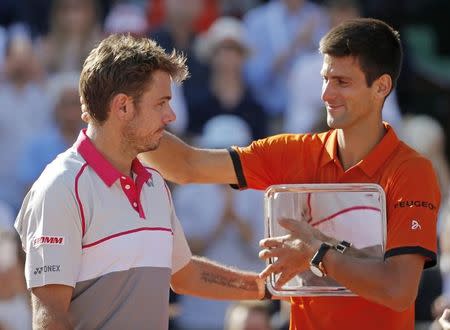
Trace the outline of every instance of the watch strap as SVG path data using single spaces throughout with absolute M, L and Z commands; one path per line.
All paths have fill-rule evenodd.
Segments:
M 323 258 L 328 250 L 332 248 L 332 244 L 331 246 L 330 244 L 323 242 L 317 251 L 312 258 L 310 262 L 311 264 L 316 266 L 319 267 L 319 265 L 322 261 Z
M 352 246 L 352 244 L 344 240 L 343 240 L 335 246 L 334 245 L 334 249 L 342 254 L 344 254 L 345 251 Z

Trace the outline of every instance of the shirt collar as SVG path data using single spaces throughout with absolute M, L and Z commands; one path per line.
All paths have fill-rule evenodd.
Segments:
M 394 130 L 388 123 L 384 122 L 384 126 L 386 130 L 385 134 L 381 140 L 367 156 L 358 164 L 363 171 L 370 177 L 374 175 L 377 170 L 381 167 L 396 149 L 400 142 Z
M 86 161 L 88 164 L 104 182 L 109 187 L 118 179 L 124 175 L 116 169 L 110 162 L 106 160 L 100 152 L 99 152 L 86 134 L 86 129 L 82 129 L 74 145 L 75 148 Z M 151 175 L 140 162 L 136 157 L 132 162 L 131 168 L 140 180 L 147 182 L 151 177 Z
M 366 174 L 370 177 L 381 167 L 394 151 L 397 147 L 400 141 L 392 127 L 387 122 L 383 122 L 386 132 L 382 139 L 366 157 L 359 162 L 356 166 L 360 167 Z M 321 167 L 332 161 L 339 161 L 337 154 L 337 130 L 332 130 L 326 135 L 325 148 L 325 153 L 322 158 L 321 163 Z
M 325 151 L 322 157 L 321 162 L 321 166 L 323 166 L 330 162 L 334 160 L 338 160 L 337 153 L 337 131 L 333 129 L 333 130 L 328 131 L 328 132 L 325 136 Z

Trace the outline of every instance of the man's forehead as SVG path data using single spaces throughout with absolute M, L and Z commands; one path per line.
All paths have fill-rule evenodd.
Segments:
M 325 54 L 323 57 L 323 62 L 321 72 L 322 75 L 326 73 L 329 74 L 337 73 L 337 75 L 340 71 L 347 70 L 353 68 L 360 69 L 359 61 L 357 57 L 351 56 L 346 56 L 338 57 Z

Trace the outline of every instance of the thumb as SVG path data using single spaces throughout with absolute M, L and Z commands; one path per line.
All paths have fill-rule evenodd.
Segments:
M 279 224 L 284 228 L 287 229 L 292 232 L 297 233 L 301 231 L 301 228 L 300 221 L 286 218 L 283 218 L 278 220 Z

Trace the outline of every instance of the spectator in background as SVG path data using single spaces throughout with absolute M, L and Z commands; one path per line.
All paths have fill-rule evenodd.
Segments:
M 36 79 L 36 73 L 40 71 L 32 46 L 31 40 L 24 35 L 18 34 L 13 36 L 7 41 L 4 68 L 4 80 L 0 84 L 0 149 L 3 155 L 0 165 L 0 198 L 17 210 L 23 197 L 23 188 L 18 182 L 15 169 L 17 168 L 20 153 L 27 141 L 38 133 L 46 129 L 50 119 L 50 104 L 49 99 L 44 89 Z
M 5 49 L 7 37 L 7 34 L 6 29 L 4 29 L 1 25 L 0 28 L 0 79 L 3 75 L 3 69 L 5 53 Z
M 104 31 L 106 34 L 123 33 L 130 33 L 137 36 L 145 36 L 148 32 L 148 25 L 145 13 L 142 8 L 138 5 L 134 3 L 127 3 L 117 2 L 111 9 L 109 13 L 107 14 L 104 25 Z
M 450 171 L 449 166 L 445 157 L 445 133 L 440 123 L 435 119 L 426 115 L 407 115 L 404 119 L 402 138 L 402 140 L 431 161 L 436 172 L 439 182 L 443 202 L 447 199 L 448 193 L 450 186 Z
M 243 77 L 242 71 L 244 62 L 250 52 L 243 40 L 243 30 L 240 20 L 230 17 L 222 17 L 215 21 L 208 31 L 198 37 L 196 45 L 197 55 L 205 62 L 209 64 L 209 76 L 208 85 L 203 90 L 204 95 L 201 100 L 195 100 L 188 104 L 189 114 L 189 133 L 200 134 L 205 123 L 214 116 L 222 114 L 231 114 L 241 117 L 251 128 L 251 138 L 256 139 L 267 136 L 267 117 L 262 108 L 254 99 Z
M 182 86 L 172 84 L 172 91 L 174 95 L 174 111 L 180 121 L 172 124 L 171 129 L 179 134 L 184 134 L 188 123 L 188 103 L 196 103 L 203 98 L 205 83 L 208 76 L 207 67 L 200 62 L 195 56 L 193 46 L 196 34 L 195 29 L 195 23 L 204 9 L 206 0 L 164 0 L 165 20 L 161 26 L 150 33 L 150 37 L 160 44 L 159 45 L 168 51 L 175 49 L 184 53 L 187 58 L 187 63 L 190 73 L 190 78 L 184 82 Z
M 25 192 L 29 189 L 31 185 L 39 176 L 47 164 L 51 162 L 57 155 L 70 147 L 75 141 L 81 128 L 82 124 L 80 117 L 80 105 L 78 87 L 79 77 L 79 73 L 75 72 L 59 73 L 52 77 L 48 84 L 48 90 L 53 106 L 53 117 L 52 126 L 48 130 L 37 132 L 26 144 L 21 155 L 18 164 L 18 178 L 22 186 L 25 187 Z
M 197 16 L 193 23 L 193 28 L 196 33 L 203 32 L 207 30 L 212 23 L 212 22 L 216 20 L 219 15 L 219 11 L 218 0 L 202 0 L 202 8 L 200 12 Z M 141 0 L 147 3 L 147 9 L 146 13 L 148 21 L 152 29 L 156 29 L 165 21 L 167 14 L 167 0 Z
M 211 259 L 239 268 L 243 267 L 255 271 L 261 270 L 264 266 L 257 256 L 259 240 L 264 237 L 264 218 L 263 192 L 251 190 L 238 192 L 225 185 L 186 185 L 177 187 L 174 191 L 174 204 L 178 214 L 182 220 L 186 236 L 193 253 L 203 255 Z M 230 301 L 212 301 L 190 296 L 179 296 L 179 302 L 181 314 L 177 320 L 177 324 L 180 329 L 222 329 L 226 310 L 230 306 Z M 245 145 L 252 139 L 249 127 L 241 118 L 231 115 L 219 115 L 209 120 L 204 127 L 204 131 L 198 142 L 199 147 L 214 148 L 220 148 L 230 145 Z
M 450 296 L 450 242 L 448 238 L 450 233 L 449 223 L 450 207 L 450 202 L 448 198 L 448 192 L 450 185 L 450 175 L 449 168 L 444 151 L 444 144 L 445 136 L 443 128 L 438 121 L 426 115 L 407 115 L 404 119 L 402 139 L 406 143 L 431 161 L 436 172 L 441 192 L 443 202 L 439 211 L 438 218 L 438 232 L 440 248 L 439 267 L 434 267 L 423 272 L 417 298 L 415 303 L 416 307 L 415 314 L 417 330 L 426 329 L 433 319 L 441 315 L 443 307 L 450 306 L 447 302 Z
M 286 114 L 284 118 L 283 130 L 290 133 L 307 132 L 319 132 L 327 129 L 323 100 L 321 99 L 322 79 L 320 72 L 322 65 L 322 57 L 320 53 L 316 52 L 311 53 L 298 58 L 293 68 L 287 83 L 287 101 Z M 356 0 L 330 0 L 326 2 L 326 9 L 328 16 L 330 28 L 336 26 L 346 20 L 359 17 L 360 15 L 360 10 Z M 395 128 L 397 132 L 401 132 L 401 113 L 397 101 L 396 95 L 394 90 L 387 98 L 383 110 L 383 119 L 387 121 Z
M 263 1 L 255 0 L 217 0 L 220 10 L 221 14 L 224 15 L 236 17 L 240 18 L 243 17 L 246 12 L 260 4 Z
M 272 329 L 269 311 L 269 305 L 267 301 L 241 301 L 230 306 L 226 314 L 224 330 L 270 330 Z
M 285 111 L 287 94 L 286 81 L 294 63 L 297 58 L 312 51 L 316 52 L 320 39 L 327 31 L 327 22 L 325 14 L 322 9 L 315 4 L 307 0 L 273 0 L 265 4 L 251 10 L 245 15 L 244 20 L 247 42 L 251 52 L 246 65 L 246 77 L 255 95 L 264 107 L 265 111 L 273 117 L 280 118 Z M 280 125 L 275 125 L 274 129 L 278 131 Z
M 0 295 L 0 324 L 3 330 L 18 330 L 31 329 L 31 311 L 29 305 L 29 297 L 25 285 L 25 280 L 23 274 L 23 258 L 20 252 L 17 235 L 14 231 L 13 224 L 13 210 L 9 208 L 6 204 L 0 202 Z
M 100 40 L 101 34 L 101 27 L 99 21 L 99 14 L 96 0 L 54 0 L 51 10 L 50 25 L 50 29 L 47 35 L 38 40 L 37 50 L 40 59 L 47 73 L 52 74 L 65 71 L 80 71 L 85 58 L 96 42 Z
M 113 34 L 130 33 L 136 36 L 145 36 L 148 32 L 149 28 L 145 12 L 138 4 L 132 2 L 128 3 L 123 3 L 119 2 L 112 7 L 105 20 L 104 29 L 105 35 Z M 182 87 L 176 83 L 172 83 L 172 96 L 171 105 L 178 119 L 167 126 L 174 133 L 183 136 L 186 131 L 188 119 L 188 113 L 186 102 L 183 93 Z

